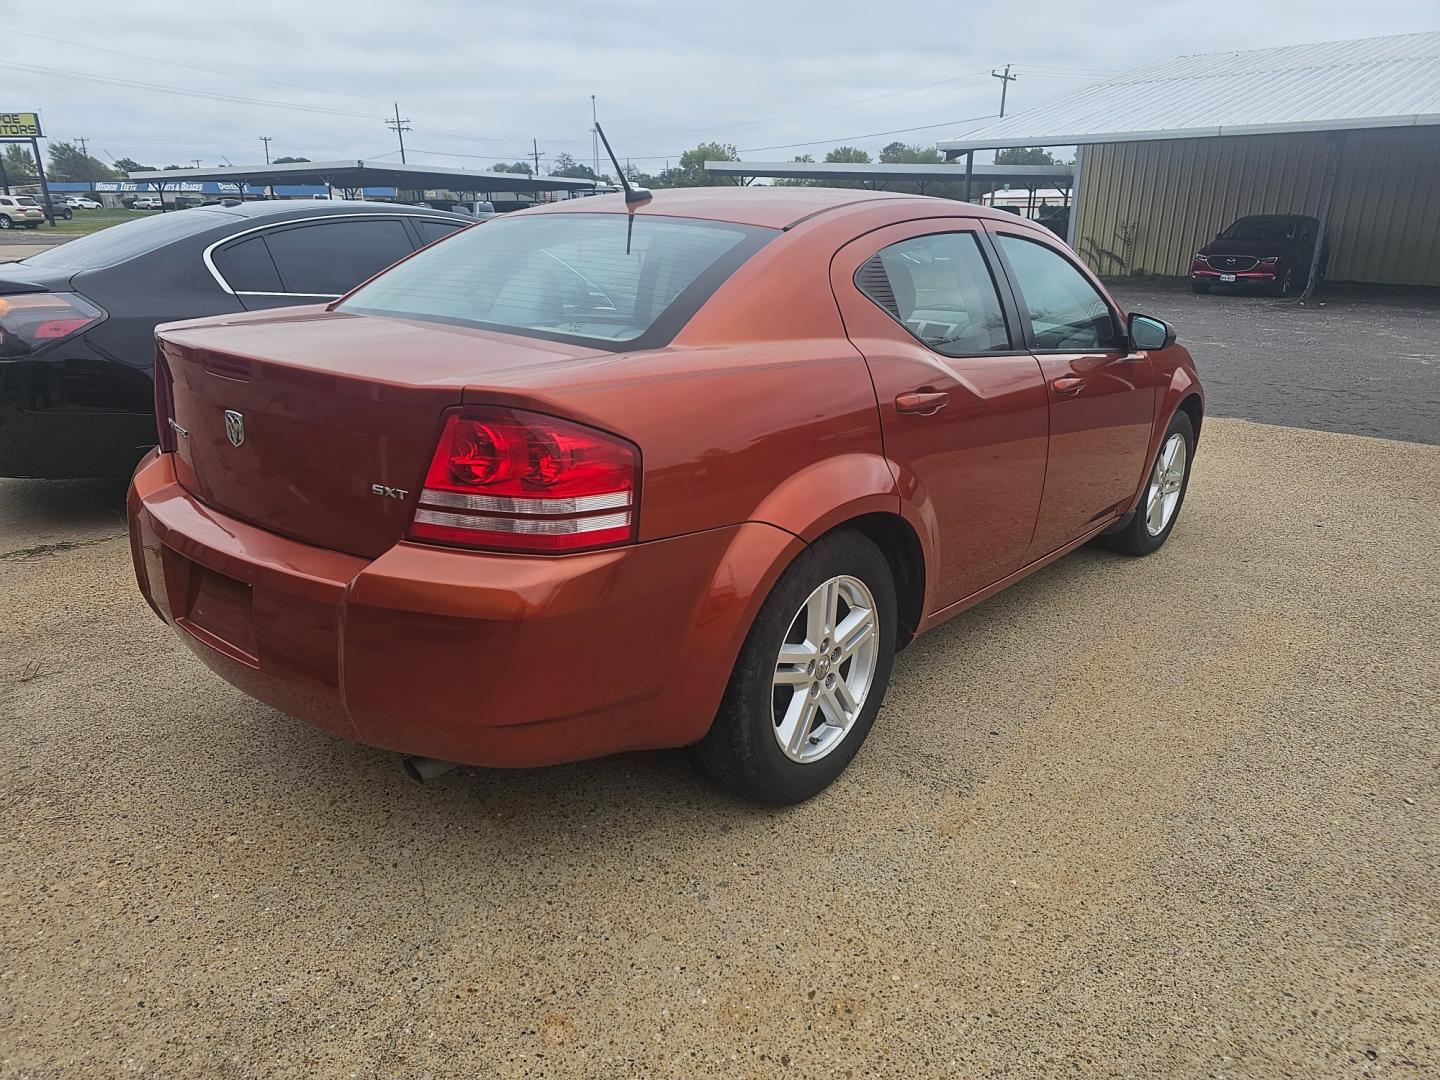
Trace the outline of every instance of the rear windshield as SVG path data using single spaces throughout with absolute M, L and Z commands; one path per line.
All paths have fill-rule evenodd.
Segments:
M 97 269 L 113 265 L 144 254 L 170 242 L 192 236 L 234 220 L 235 215 L 225 215 L 209 209 L 191 209 L 141 218 L 85 235 L 28 257 L 23 261 L 28 265 L 74 269 Z
M 646 215 L 559 213 L 494 219 L 440 241 L 358 289 L 338 305 L 336 310 L 431 319 L 559 340 L 576 340 L 611 349 L 649 348 L 667 343 L 729 275 L 777 232 L 772 230 L 736 224 Z

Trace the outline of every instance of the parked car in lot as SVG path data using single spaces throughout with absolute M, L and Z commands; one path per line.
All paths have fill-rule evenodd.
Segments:
M 81 196 L 67 196 L 66 201 L 67 205 L 74 209 L 98 209 L 102 208 L 102 204 L 96 200 Z
M 128 506 L 138 584 L 156 612 L 209 667 L 251 695 L 337 735 L 402 752 L 419 776 L 454 762 L 527 767 L 643 748 L 692 745 L 703 769 L 751 800 L 783 804 L 813 796 L 843 771 L 876 720 L 897 647 L 1094 537 L 1136 555 L 1164 544 L 1181 508 L 1204 406 L 1193 362 L 1162 321 L 1123 311 L 1053 233 L 1023 219 L 959 202 L 850 190 L 749 188 L 664 191 L 631 206 L 620 196 L 565 201 L 501 217 L 438 242 L 330 304 L 189 321 L 160 328 L 156 371 L 161 443 L 134 474 Z
M 53 192 L 49 197 L 51 209 L 55 219 L 69 220 L 73 218 L 74 211 L 68 205 L 64 196 Z M 38 193 L 29 196 L 44 211 L 44 196 Z
M 1259 287 L 1276 295 L 1285 296 L 1304 287 L 1308 279 L 1318 228 L 1318 220 L 1307 215 L 1269 214 L 1242 217 L 1216 235 L 1215 240 L 1201 248 L 1193 257 L 1190 275 L 1193 291 L 1204 294 L 1216 285 L 1237 285 Z M 1322 278 L 1328 261 L 1328 244 L 1321 257 L 1320 272 Z
M 9 229 L 18 227 L 37 228 L 45 219 L 44 210 L 37 200 L 29 196 L 12 196 L 0 195 L 0 229 Z
M 59 245 L 17 262 L 0 264 L 0 476 L 63 478 L 128 475 L 155 439 L 152 375 L 155 324 L 174 319 L 310 303 L 333 298 L 430 240 L 470 223 L 459 216 L 381 204 L 327 204 L 265 202 L 233 207 L 193 209 L 136 219 Z
M 159 210 L 163 209 L 163 205 L 162 198 L 158 196 L 141 196 L 134 199 L 130 204 L 130 208 L 134 210 Z

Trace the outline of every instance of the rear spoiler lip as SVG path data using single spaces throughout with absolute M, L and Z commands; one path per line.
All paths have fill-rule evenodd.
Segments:
M 0 270 L 0 295 L 13 295 L 27 293 L 54 291 L 50 286 L 19 280 L 6 276 L 3 270 Z

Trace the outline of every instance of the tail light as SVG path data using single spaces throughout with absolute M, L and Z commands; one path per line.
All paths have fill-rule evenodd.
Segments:
M 0 358 L 10 359 L 28 356 L 46 347 L 80 332 L 104 319 L 107 315 L 104 311 L 78 294 L 61 292 L 38 292 L 0 296 Z
M 449 414 L 428 470 L 409 532 L 410 539 L 474 548 L 514 551 L 560 553 L 590 550 L 634 541 L 636 535 L 639 452 L 631 443 L 610 434 L 566 420 L 504 407 L 488 407 Z

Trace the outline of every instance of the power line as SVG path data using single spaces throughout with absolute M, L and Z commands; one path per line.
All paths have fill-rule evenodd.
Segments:
M 749 148 L 742 148 L 737 152 L 748 153 L 772 150 L 787 149 L 830 143 L 841 144 L 852 141 L 950 126 L 995 118 L 995 113 L 981 116 L 952 120 L 920 126 L 854 135 L 786 144 Z
M 353 112 L 330 107 L 252 98 L 235 95 L 105 76 L 94 73 L 44 67 L 0 59 L 0 66 L 33 73 L 57 76 L 150 91 L 232 103 L 256 105 L 316 113 L 325 115 L 372 119 L 374 114 Z
M 155 57 L 151 57 L 17 30 L 11 30 L 6 33 L 133 59 L 172 66 L 209 74 L 243 79 L 255 82 L 369 101 L 379 101 L 380 99 L 317 87 L 274 80 L 227 70 L 210 68 Z

